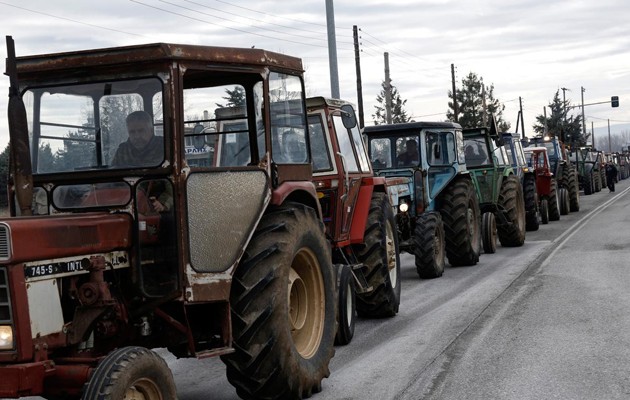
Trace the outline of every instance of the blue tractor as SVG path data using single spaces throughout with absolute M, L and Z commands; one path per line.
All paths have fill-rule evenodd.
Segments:
M 453 266 L 474 265 L 478 262 L 481 246 L 480 213 L 479 204 L 470 175 L 465 165 L 462 130 L 459 124 L 448 122 L 412 122 L 399 124 L 370 126 L 363 129 L 368 145 L 370 158 L 375 174 L 386 178 L 386 185 L 396 217 L 400 250 L 414 255 L 417 272 L 421 278 L 433 278 L 442 276 L 446 260 Z

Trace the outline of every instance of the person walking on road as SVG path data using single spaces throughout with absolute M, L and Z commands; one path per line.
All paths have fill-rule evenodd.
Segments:
M 606 165 L 605 169 L 606 175 L 607 187 L 609 188 L 609 192 L 614 192 L 615 190 L 615 180 L 617 176 L 618 172 L 617 169 L 613 163 L 609 162 Z

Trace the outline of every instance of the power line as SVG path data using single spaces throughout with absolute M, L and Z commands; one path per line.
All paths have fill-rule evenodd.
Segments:
M 284 17 L 249 8 L 241 6 L 222 0 L 216 0 L 214 1 L 232 6 L 238 8 L 263 15 L 270 16 L 276 18 L 280 18 L 293 21 L 311 25 L 327 27 L 327 24 L 316 23 L 307 21 Z M 335 29 L 342 29 L 342 28 L 336 26 Z M 350 29 L 345 27 L 343 29 Z
M 297 41 L 275 37 L 267 35 L 252 32 L 238 28 L 230 27 L 208 21 L 172 11 L 140 2 L 136 0 L 128 0 L 146 7 L 155 9 L 164 12 L 207 24 L 220 27 L 251 35 L 253 35 L 269 39 L 278 40 L 286 42 L 310 46 L 315 47 L 326 48 L 328 47 L 324 45 L 320 45 L 305 43 L 302 41 Z
M 265 24 L 277 26 L 295 31 L 301 29 L 284 25 L 277 24 L 243 16 L 200 4 L 200 3 L 189 0 L 183 0 L 189 3 L 197 5 L 204 8 L 225 13 Z M 307 36 L 291 33 L 276 30 L 259 26 L 255 26 L 249 25 L 249 26 L 276 33 L 307 39 L 317 40 L 326 42 L 328 38 L 323 38 L 311 36 Z M 238 21 L 206 13 L 189 8 L 164 0 L 159 0 L 163 3 L 169 4 L 186 10 L 195 12 L 222 20 L 235 23 L 241 23 Z M 306 30 L 301 30 L 303 31 L 309 33 L 314 33 L 320 35 L 325 35 L 325 33 Z M 352 45 L 352 42 L 336 41 L 339 43 Z
M 605 118 L 596 117 L 587 115 L 585 116 L 588 118 L 600 120 L 607 120 L 611 122 L 626 123 L 630 123 L 630 121 L 616 120 Z
M 67 21 L 83 25 L 115 32 L 130 35 L 142 37 L 146 37 L 146 35 L 138 34 L 115 29 L 93 24 L 80 21 L 69 18 L 51 14 L 18 6 L 10 4 L 0 1 L 0 4 L 15 8 L 34 13 L 50 17 Z

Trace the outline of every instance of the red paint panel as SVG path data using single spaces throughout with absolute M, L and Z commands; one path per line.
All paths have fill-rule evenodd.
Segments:
M 368 215 L 370 209 L 371 199 L 374 188 L 372 185 L 366 185 L 367 181 L 364 180 L 358 195 L 353 217 L 352 226 L 350 232 L 350 239 L 351 243 L 363 243 L 364 234 Z
M 0 375 L 3 379 L 0 379 L 0 397 L 13 397 L 39 395 L 43 393 L 43 386 L 45 371 L 45 363 L 32 363 L 30 364 L 25 364 L 5 366 L 0 366 Z
M 2 221 L 9 225 L 11 234 L 12 256 L 10 262 L 14 263 L 110 251 L 117 249 L 124 249 L 131 246 L 132 238 L 132 218 L 127 214 L 91 213 L 87 214 L 54 216 L 14 218 Z

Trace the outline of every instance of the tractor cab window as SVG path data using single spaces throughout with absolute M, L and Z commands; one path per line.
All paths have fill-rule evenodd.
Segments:
M 357 125 L 354 125 L 352 128 L 348 129 L 343 124 L 341 115 L 333 115 L 332 119 L 341 144 L 343 136 L 343 142 L 346 147 L 341 147 L 344 157 L 348 157 L 357 158 L 354 162 L 362 172 L 369 172 L 370 168 L 366 150 L 362 137 Z M 354 148 L 355 154 L 352 154 L 352 147 Z
M 514 140 L 515 153 L 516 157 L 517 165 L 518 165 L 522 166 L 527 164 L 524 158 L 523 148 L 521 142 L 517 140 Z
M 492 166 L 490 159 L 488 157 L 488 150 L 485 138 L 481 137 L 482 138 L 466 138 L 464 141 L 465 152 L 465 156 L 466 164 L 468 168 L 472 168 L 482 166 Z
M 547 153 L 549 157 L 550 158 L 557 158 L 558 156 L 553 142 L 549 141 L 546 141 L 542 143 L 547 149 Z
M 175 215 L 173 205 L 173 187 L 169 179 L 149 179 L 138 182 L 135 188 L 135 199 L 137 206 L 137 210 L 139 253 L 141 268 L 139 272 L 140 285 L 144 294 L 148 297 L 162 297 L 174 291 L 178 287 L 177 260 L 177 245 L 175 223 Z
M 419 151 L 419 145 L 418 147 L 419 140 L 417 136 L 410 136 L 406 137 L 397 138 L 396 143 L 396 166 L 401 167 L 418 166 L 420 160 Z
M 271 72 L 269 78 L 269 100 L 271 115 L 272 157 L 277 164 L 306 164 L 310 163 L 308 139 L 306 135 L 306 112 L 302 94 L 302 83 L 299 77 L 275 72 Z
M 311 157 L 314 173 L 318 172 L 331 171 L 333 168 L 328 148 L 327 138 L 321 115 L 320 114 L 308 115 L 309 130 L 311 149 Z
M 426 151 L 428 164 L 432 166 L 451 165 L 456 161 L 455 144 L 455 138 L 453 132 L 444 132 L 428 131 L 425 133 Z
M 512 158 L 508 156 L 507 149 L 506 151 L 506 146 L 498 146 L 493 148 L 493 156 L 499 166 L 510 166 L 512 163 Z
M 370 147 L 370 158 L 373 169 L 377 170 L 385 168 L 390 168 L 393 166 L 391 154 L 392 154 L 392 148 L 391 144 L 392 142 L 390 138 L 374 138 L 369 141 Z
M 353 147 L 357 145 L 350 130 L 346 129 L 343 125 L 340 116 L 334 116 L 333 120 L 337 134 L 337 138 L 344 168 L 348 172 L 360 172 L 360 166 L 369 170 L 369 166 L 367 166 L 367 159 L 361 159 L 361 163 L 358 162 Z M 362 146 L 359 150 L 364 151 Z M 359 141 L 363 140 L 359 136 Z
M 26 106 L 32 161 L 33 174 L 128 168 L 145 168 L 161 166 L 165 158 L 163 115 L 163 82 L 157 78 L 144 78 L 81 84 L 28 88 L 23 97 Z
M 239 74 L 223 76 L 219 79 L 202 71 L 190 70 L 184 77 L 184 144 L 183 148 L 185 160 L 190 167 L 210 168 L 215 167 L 242 167 L 252 163 L 252 153 L 256 152 L 256 159 L 264 157 L 265 145 L 264 125 L 262 114 L 262 83 L 260 76 Z M 251 139 L 254 133 L 256 138 L 255 146 Z M 255 128 L 255 133 L 250 131 L 251 123 Z M 253 112 L 247 104 L 254 104 Z

